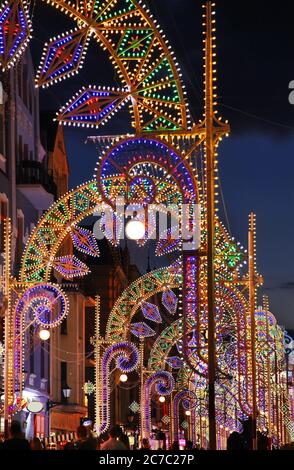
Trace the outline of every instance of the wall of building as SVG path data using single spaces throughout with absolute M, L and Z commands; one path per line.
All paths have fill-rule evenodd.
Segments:
M 51 205 L 54 199 L 54 194 L 47 189 L 54 188 L 54 184 L 50 184 L 50 176 L 47 171 L 47 160 L 45 152 L 40 140 L 39 97 L 34 81 L 34 70 L 29 50 L 27 50 L 14 69 L 4 73 L 0 72 L 0 252 L 3 252 L 4 224 L 5 217 L 10 217 L 12 224 L 12 258 L 14 275 L 18 276 L 23 249 L 26 241 L 33 228 L 37 223 L 43 211 Z M 38 327 L 30 328 L 25 338 L 25 385 L 24 396 L 29 400 L 37 400 L 44 403 L 44 410 L 37 417 L 24 410 L 18 418 L 22 421 L 27 437 L 32 437 L 36 431 L 48 434 L 48 425 L 46 411 L 49 394 L 49 344 L 44 344 L 40 340 L 38 334 Z M 2 318 L 0 335 L 3 341 L 3 320 Z M 3 261 L 2 255 L 0 256 L 0 271 Z

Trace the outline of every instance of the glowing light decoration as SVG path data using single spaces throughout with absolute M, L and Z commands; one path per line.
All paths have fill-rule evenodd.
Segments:
M 129 239 L 134 240 L 140 240 L 144 238 L 145 234 L 145 225 L 140 220 L 136 220 L 132 219 L 133 220 L 128 221 L 125 231 L 126 231 L 126 235 Z
M 83 60 L 85 56 L 89 40 L 89 28 L 86 27 L 82 29 L 68 32 L 60 36 L 56 39 L 50 41 L 48 45 L 46 44 L 43 52 L 43 56 L 36 79 L 37 86 L 48 86 L 56 82 L 73 75 L 79 72 L 82 67 Z
M 160 316 L 159 308 L 155 305 L 148 302 L 143 302 L 141 306 L 141 309 L 143 314 L 145 318 L 156 323 L 161 323 L 162 321 L 161 314 Z
M 16 308 L 16 312 L 17 316 L 26 316 L 30 321 L 34 318 L 38 324 L 46 328 L 52 328 L 60 324 L 67 314 L 68 312 L 68 301 L 65 295 L 60 288 L 52 284 L 38 284 L 33 287 L 29 288 L 22 294 L 17 303 Z
M 151 430 L 151 399 L 152 389 L 154 388 L 159 395 L 164 397 L 171 394 L 175 386 L 175 382 L 173 376 L 169 372 L 165 371 L 158 371 L 153 374 L 146 379 L 144 386 L 143 406 L 142 413 L 142 437 L 145 438 L 145 437 L 149 438 Z
M 174 292 L 170 290 L 167 290 L 163 292 L 162 297 L 162 303 L 169 313 L 173 315 L 176 313 L 177 309 L 178 301 L 177 297 L 174 293 Z
M 75 248 L 84 253 L 91 256 L 95 257 L 99 257 L 100 253 L 99 252 L 99 248 L 96 240 L 92 233 L 88 230 L 78 226 L 71 229 L 70 234 Z
M 50 331 L 47 329 L 43 329 L 39 331 L 39 336 L 42 341 L 47 341 L 50 337 Z
M 195 443 L 196 436 L 195 429 L 195 410 L 196 402 L 197 398 L 194 392 L 184 389 L 179 392 L 174 396 L 173 405 L 173 424 L 174 440 L 178 440 L 180 436 L 179 433 L 179 406 L 182 401 L 184 409 L 190 413 L 191 417 L 191 422 L 193 427 L 192 432 L 192 439 Z M 182 422 L 181 426 L 186 428 L 186 424 L 184 427 Z M 188 424 L 185 420 L 184 423 Z
M 78 225 L 87 217 L 93 215 L 97 205 L 107 203 L 114 207 L 116 198 L 122 196 L 127 204 L 143 203 L 144 208 L 153 202 L 164 206 L 190 204 L 192 214 L 196 204 L 201 204 L 201 250 L 183 251 L 179 236 L 170 230 L 157 244 L 156 255 L 168 254 L 178 250 L 182 253 L 179 260 L 171 266 L 151 272 L 132 283 L 118 298 L 109 316 L 104 337 L 100 336 L 98 315 L 94 340 L 96 364 L 95 391 L 98 433 L 105 432 L 110 423 L 110 375 L 113 359 L 124 376 L 145 360 L 144 338 L 156 333 L 145 323 L 132 323 L 133 317 L 142 311 L 145 318 L 156 323 L 162 321 L 158 310 L 141 307 L 156 295 L 161 295 L 165 309 L 177 317 L 153 340 L 146 371 L 151 373 L 141 383 L 140 403 L 131 407 L 142 413 L 142 435 L 149 438 L 151 429 L 151 400 L 166 396 L 175 388 L 185 394 L 172 396 L 169 406 L 174 407 L 181 402 L 188 415 L 193 439 L 200 433 L 203 447 L 207 447 L 208 402 L 207 391 L 208 351 L 207 342 L 208 320 L 207 297 L 207 183 L 203 177 L 206 157 L 202 143 L 206 132 L 204 120 L 191 126 L 177 64 L 162 32 L 146 8 L 138 0 L 112 0 L 90 1 L 50 0 L 50 4 L 71 17 L 79 29 L 52 40 L 45 52 L 40 69 L 39 83 L 47 85 L 71 75 L 81 67 L 89 36 L 100 43 L 110 54 L 121 89 L 90 86 L 81 90 L 56 116 L 60 123 L 89 127 L 104 124 L 125 104 L 129 103 L 135 136 L 98 138 L 100 157 L 95 179 L 66 194 L 50 208 L 40 221 L 28 241 L 22 262 L 19 287 L 21 296 L 24 291 L 41 283 L 49 283 L 54 268 L 68 279 L 88 273 L 88 267 L 72 255 L 56 258 L 64 240 L 71 236 L 76 249 L 97 257 L 97 248 L 90 233 L 83 232 Z M 215 350 L 216 376 L 223 379 L 215 384 L 216 420 L 218 437 L 226 430 L 240 430 L 240 420 L 252 414 L 253 380 L 250 339 L 249 305 L 244 293 L 249 278 L 238 275 L 245 255 L 215 216 Z M 259 310 L 256 315 L 256 386 L 258 414 L 257 427 L 263 430 L 270 423 L 280 422 L 282 431 L 286 425 L 289 436 L 293 436 L 293 413 L 290 409 L 286 386 L 284 333 L 271 314 Z M 26 316 L 44 321 L 44 329 L 48 331 L 47 319 L 52 324 L 60 319 L 59 298 L 51 291 L 43 295 L 32 295 L 23 304 L 8 306 L 10 333 L 8 340 L 8 381 L 9 413 L 21 410 L 21 399 L 16 399 L 23 389 L 23 355 L 22 326 Z M 21 8 L 26 2 L 17 1 L 4 3 L 0 11 L 0 58 L 2 66 L 10 53 L 9 66 L 24 45 L 22 32 L 29 30 L 26 13 L 19 22 Z M 220 140 L 228 130 L 215 115 L 214 120 L 215 154 Z M 140 338 L 140 354 L 133 344 L 126 342 L 131 332 Z M 171 434 L 180 427 L 178 410 L 173 408 L 170 416 L 178 418 L 170 430 Z M 271 425 L 272 442 L 278 446 L 283 438 Z M 284 405 L 275 408 L 276 396 L 280 396 Z M 212 30 L 214 21 L 207 12 L 204 23 L 211 22 Z M 271 380 L 276 371 L 279 379 L 273 388 Z M 112 221 L 121 230 L 120 221 L 115 214 Z M 110 241 L 111 229 L 106 223 L 105 234 Z M 216 96 L 214 77 L 210 92 Z M 215 45 L 212 38 L 206 37 L 206 45 L 211 41 L 213 50 Z M 180 228 L 192 228 L 190 220 Z M 173 375 L 165 371 L 166 367 L 173 368 Z M 209 62 L 215 62 L 213 51 Z M 219 185 L 215 175 L 215 189 Z M 114 237 L 113 246 L 119 242 Z M 187 390 L 195 395 L 185 395 Z M 207 2 L 206 13 L 211 5 Z M 7 5 L 15 10 L 7 10 Z
M 46 335 L 50 334 L 48 328 L 52 328 L 59 325 L 68 312 L 68 302 L 66 297 L 59 286 L 47 283 L 41 283 L 27 288 L 18 298 L 14 307 L 14 318 L 13 316 L 15 339 L 12 355 L 13 361 L 13 369 L 12 373 L 15 390 L 22 390 L 23 347 L 23 326 L 34 321 L 42 327 L 42 330 L 46 331 Z M 10 407 L 13 412 L 17 412 L 17 408 L 15 402 L 13 405 L 13 397 L 9 396 Z
M 234 269 L 241 263 L 244 257 L 244 255 L 240 249 L 239 251 L 237 244 L 233 243 L 227 243 L 225 247 L 225 249 L 222 254 L 224 259 L 227 264 L 229 268 Z
M 168 425 L 170 422 L 170 417 L 168 415 L 164 415 L 161 420 L 165 425 Z
M 181 282 L 181 277 L 178 272 L 179 267 L 176 269 L 177 262 L 168 268 L 162 268 L 154 271 L 143 276 L 128 287 L 116 301 L 108 319 L 106 339 L 110 341 L 122 341 L 126 339 L 127 330 L 125 326 L 135 314 L 140 307 L 143 301 L 147 301 L 151 296 L 163 291 L 166 285 L 173 287 L 179 287 Z
M 167 254 L 171 253 L 175 251 L 180 251 L 182 244 L 182 240 L 179 238 L 175 238 L 174 236 L 173 229 L 168 229 L 166 233 L 166 238 L 162 236 L 161 235 L 160 239 L 157 244 L 156 250 L 155 252 L 156 256 L 163 256 Z
M 116 364 L 119 370 L 126 374 L 132 371 L 137 367 L 139 355 L 137 348 L 131 343 L 124 342 L 115 344 L 109 347 L 105 352 L 102 359 L 102 368 L 101 373 L 102 381 L 101 388 L 102 386 L 101 395 L 102 402 L 101 405 L 102 409 L 101 414 L 101 423 L 97 431 L 100 435 L 108 429 L 110 422 L 110 382 L 109 384 L 110 366 L 112 361 L 116 359 Z
M 17 0 L 13 1 L 7 1 L 2 4 L 0 11 L 0 63 L 3 69 L 4 70 L 10 68 L 21 55 L 31 37 L 31 23 L 29 18 L 28 5 L 26 0 Z
M 86 395 L 92 395 L 95 391 L 95 385 L 90 381 L 88 381 L 84 383 L 83 390 Z
M 181 369 L 183 366 L 183 361 L 177 356 L 173 356 L 168 358 L 167 358 L 165 362 L 170 366 L 175 369 Z
M 110 118 L 115 113 L 129 100 L 129 93 L 118 89 L 102 88 L 91 86 L 88 88 L 83 88 L 61 109 L 57 115 L 57 120 L 61 123 L 65 125 L 88 127 L 93 127 L 101 124 L 104 125 Z
M 131 324 L 130 329 L 131 333 L 140 338 L 150 337 L 155 335 L 156 334 L 154 330 L 148 326 L 145 322 L 138 322 L 140 323 L 135 323 Z
M 130 409 L 134 414 L 139 412 L 140 410 L 140 404 L 138 402 L 134 401 L 133 401 L 129 407 Z
M 53 264 L 54 269 L 60 273 L 65 279 L 72 279 L 75 277 L 79 277 L 84 276 L 90 272 L 89 268 L 82 262 L 79 259 L 72 255 L 63 256 L 56 259 L 55 257 Z

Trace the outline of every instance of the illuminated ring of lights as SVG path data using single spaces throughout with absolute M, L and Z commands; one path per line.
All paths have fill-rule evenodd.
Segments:
M 68 312 L 68 301 L 65 295 L 60 288 L 52 284 L 39 284 L 26 290 L 18 301 L 16 308 L 16 311 L 28 315 L 28 319 L 32 316 L 34 317 L 37 323 L 47 328 L 53 328 L 60 324 L 67 314 Z M 53 318 L 53 311 L 57 311 L 56 317 Z
M 130 184 L 135 176 L 131 174 L 132 168 L 139 164 L 143 164 L 155 165 L 164 169 L 171 179 L 181 197 L 181 203 L 188 204 L 195 204 L 198 199 L 197 189 L 195 188 L 194 177 L 189 166 L 183 160 L 172 147 L 159 140 L 153 140 L 145 138 L 128 138 L 116 144 L 107 150 L 100 161 L 97 176 L 97 183 L 105 202 L 114 207 L 115 202 L 111 193 L 113 188 L 112 179 L 116 185 L 120 184 L 122 189 L 120 194 L 116 192 L 116 196 L 124 197 L 127 203 L 133 202 L 127 200 L 128 192 L 126 189 L 126 184 Z M 145 174 L 140 174 L 139 177 L 149 177 L 147 170 Z M 154 202 L 158 202 L 155 195 Z

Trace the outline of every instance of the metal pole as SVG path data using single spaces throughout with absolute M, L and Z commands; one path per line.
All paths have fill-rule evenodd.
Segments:
M 5 224 L 5 250 L 4 254 L 5 258 L 4 265 L 5 270 L 4 273 L 4 297 L 6 305 L 5 306 L 5 354 L 4 377 L 4 434 L 7 439 L 9 432 L 9 384 L 10 379 L 9 372 L 9 360 L 12 353 L 11 349 L 10 326 L 10 268 L 10 253 L 11 231 L 11 227 L 9 218 L 6 218 L 4 222 Z
M 212 4 L 209 0 L 205 5 L 206 12 L 205 16 L 206 22 L 205 68 L 205 119 L 206 139 L 205 143 L 206 157 L 206 167 L 207 223 L 207 284 L 208 306 L 208 400 L 209 434 L 209 450 L 216 450 L 216 420 L 215 397 L 215 371 L 216 367 L 215 348 L 215 271 L 214 267 L 215 245 L 215 171 L 216 165 L 215 156 L 213 96 L 213 54 L 212 23 Z
M 248 249 L 249 263 L 249 299 L 251 330 L 251 358 L 252 388 L 252 449 L 257 450 L 256 420 L 257 416 L 257 405 L 256 396 L 257 392 L 256 381 L 256 330 L 255 321 L 256 299 L 256 277 L 255 254 L 255 214 L 251 213 L 249 217 Z

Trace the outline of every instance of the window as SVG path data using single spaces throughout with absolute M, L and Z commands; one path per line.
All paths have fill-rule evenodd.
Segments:
M 18 90 L 18 94 L 21 99 L 22 97 L 22 69 L 20 65 L 17 69 L 17 74 Z
M 60 364 L 60 370 L 61 376 L 60 374 L 61 392 L 61 400 L 62 402 L 66 401 L 63 393 L 63 389 L 67 384 L 67 362 L 62 361 Z
M 45 437 L 46 431 L 46 420 L 44 415 L 40 414 L 35 414 L 34 417 L 34 436 L 42 439 Z
M 28 144 L 24 144 L 24 153 L 23 157 L 25 161 L 26 159 L 26 162 L 29 158 L 29 151 Z
M 19 135 L 18 142 L 18 155 L 17 157 L 18 161 L 22 161 L 23 159 L 23 142 L 22 137 L 23 136 Z
M 6 195 L 2 193 L 2 195 L 0 192 L 0 252 L 3 253 L 5 248 L 5 225 L 6 219 L 8 216 L 8 200 Z
M 22 88 L 23 94 L 23 101 L 26 107 L 28 107 L 28 76 L 27 65 L 24 66 L 23 74 L 22 79 L 23 77 L 23 84 Z
M 28 108 L 31 115 L 32 113 L 32 106 L 33 108 L 32 99 L 32 94 L 31 89 L 29 86 L 28 95 Z
M 40 343 L 40 371 L 41 379 L 45 377 L 45 343 L 46 342 L 42 341 Z
M 67 335 L 67 318 L 65 317 L 62 322 L 60 328 L 60 334 L 63 335 Z

